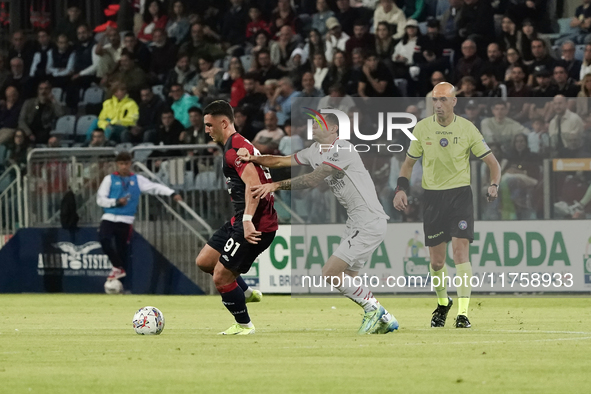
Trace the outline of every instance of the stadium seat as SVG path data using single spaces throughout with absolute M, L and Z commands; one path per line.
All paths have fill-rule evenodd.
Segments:
M 167 100 L 166 99 L 163 93 L 163 85 L 154 85 L 156 86 L 152 86 L 152 92 L 156 95 L 160 96 L 163 100 Z
M 420 22 L 418 25 L 420 33 L 423 35 L 426 35 L 427 33 L 427 22 Z
M 240 57 L 240 59 L 245 71 L 247 71 L 250 69 L 252 61 L 252 56 L 250 55 L 244 55 Z
M 585 47 L 585 45 L 577 45 L 576 48 L 575 55 L 575 59 L 582 61 L 583 61 L 584 57 Z
M 79 106 L 83 106 L 87 104 L 102 104 L 104 96 L 104 90 L 96 86 L 92 86 L 87 89 L 84 92 L 82 100 L 79 104 Z
M 118 152 L 129 151 L 133 148 L 133 144 L 128 142 L 129 143 L 120 143 L 115 146 L 115 151 Z
M 64 139 L 74 139 L 75 128 L 76 124 L 76 117 L 73 115 L 66 115 L 59 118 L 56 123 L 55 129 L 50 132 L 50 135 L 54 136 L 60 136 Z
M 92 123 L 97 120 L 97 116 L 93 115 L 84 115 L 77 120 L 76 127 L 76 133 L 75 140 L 80 141 L 84 141 L 86 138 L 87 132 Z
M 63 105 L 65 104 L 63 100 L 63 92 L 62 88 L 58 87 L 54 87 L 53 89 L 52 87 L 52 94 L 53 96 L 58 102 L 59 103 Z
M 561 18 L 557 20 L 557 22 L 559 26 L 559 32 L 560 36 L 578 32 L 577 31 L 577 29 L 573 28 L 570 26 L 571 20 L 573 18 Z
M 408 82 L 406 79 L 400 78 L 394 79 L 395 86 L 400 90 L 400 92 L 403 97 L 407 97 L 407 90 Z
M 154 151 L 150 150 L 136 150 L 138 151 L 133 151 L 133 156 L 135 161 L 145 162 L 152 153 Z M 153 146 L 155 145 L 151 142 L 146 142 L 136 145 L 139 147 L 144 146 L 142 147 L 149 146 Z

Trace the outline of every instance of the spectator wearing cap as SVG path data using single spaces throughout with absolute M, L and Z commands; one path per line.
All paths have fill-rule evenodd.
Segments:
M 504 59 L 503 53 L 500 48 L 499 44 L 495 43 L 490 43 L 487 48 L 487 55 L 488 59 L 483 63 L 483 69 L 491 70 L 494 74 L 498 82 L 499 81 L 504 81 L 505 77 L 506 70 L 508 66 L 507 62 Z
M 375 44 L 375 38 L 373 34 L 369 33 L 368 26 L 364 20 L 358 19 L 354 25 L 354 33 L 352 37 L 346 42 L 346 48 L 345 52 L 348 54 L 352 53 L 353 49 L 358 48 L 365 48 L 363 49 L 372 48 Z
M 575 58 L 575 54 L 576 50 L 575 44 L 571 41 L 565 41 L 561 46 L 561 60 L 558 62 L 566 68 L 568 75 L 573 81 L 580 81 L 580 73 L 582 61 Z
M 501 98 L 505 100 L 507 97 L 507 88 L 505 84 L 498 81 L 495 74 L 494 70 L 488 69 L 483 72 L 480 79 L 483 86 L 485 90 L 483 96 L 486 97 L 496 97 Z
M 353 35 L 354 24 L 356 20 L 362 17 L 361 12 L 363 8 L 357 8 L 351 7 L 349 0 L 336 0 L 338 10 L 335 12 L 335 16 L 342 27 L 342 30 L 349 36 Z
M 316 8 L 317 12 L 312 15 L 312 23 L 311 28 L 317 30 L 322 37 L 328 32 L 326 22 L 329 18 L 335 16 L 334 12 L 330 9 L 328 5 L 327 0 L 316 0 Z
M 556 85 L 557 89 L 557 93 L 566 97 L 577 97 L 580 90 L 580 87 L 575 84 L 568 76 L 567 71 L 564 65 L 559 64 L 554 67 L 553 74 L 554 81 Z
M 584 128 L 584 124 L 579 115 L 571 111 L 567 107 L 567 98 L 561 95 L 557 95 L 552 102 L 552 109 L 556 115 L 551 119 L 548 129 L 550 140 L 550 144 L 553 150 L 560 150 L 564 148 L 573 149 L 573 150 L 577 148 L 575 141 L 579 140 L 583 136 Z
M 380 0 L 379 4 L 376 8 L 374 14 L 374 31 L 377 30 L 377 23 L 384 21 L 388 23 L 393 27 L 391 31 L 395 31 L 393 38 L 397 40 L 402 38 L 405 34 L 406 18 L 403 11 L 395 4 L 393 0 Z
M 481 128 L 482 134 L 487 142 L 494 142 L 500 145 L 502 150 L 506 153 L 511 151 L 513 140 L 517 134 L 529 134 L 529 130 L 519 123 L 514 120 L 507 117 L 509 109 L 506 101 L 498 100 L 491 107 L 493 117 L 486 118 L 482 121 Z
M 481 70 L 483 66 L 483 61 L 477 54 L 477 46 L 475 41 L 469 39 L 462 42 L 461 50 L 463 57 L 459 59 L 454 72 L 454 79 L 457 83 L 463 76 L 471 76 L 478 80 L 481 74 Z
M 556 60 L 550 56 L 547 45 L 545 40 L 540 39 L 534 39 L 531 43 L 531 49 L 534 59 L 530 66 L 530 72 L 534 73 L 537 67 L 542 66 L 551 73 L 553 69 L 556 64 Z M 534 77 L 533 75 L 530 75 L 530 79 L 528 85 L 532 86 Z
M 413 65 L 413 58 L 417 44 L 417 40 L 419 36 L 418 21 L 410 19 L 406 22 L 405 33 L 402 38 L 395 47 L 392 59 L 395 65 L 396 75 L 406 75 L 406 67 Z M 400 68 L 401 65 L 404 68 Z
M 464 108 L 464 112 L 461 116 L 473 123 L 481 131 L 481 126 L 482 118 L 480 115 L 480 108 L 475 100 L 469 100 L 466 104 Z
M 343 32 L 340 24 L 337 18 L 331 17 L 326 21 L 326 25 L 329 32 L 328 32 L 325 45 L 326 49 L 325 54 L 326 60 L 330 63 L 332 61 L 334 54 L 337 49 L 342 51 L 346 51 L 346 43 L 351 37 L 344 32 Z
M 532 90 L 532 97 L 554 97 L 557 93 L 556 87 L 552 85 L 552 71 L 545 66 L 541 65 L 536 67 L 535 71 L 534 69 L 533 79 L 534 77 L 538 86 Z
M 579 81 L 582 81 L 587 74 L 591 73 L 591 44 L 587 44 L 585 47 L 583 62 L 582 63 L 580 72 Z

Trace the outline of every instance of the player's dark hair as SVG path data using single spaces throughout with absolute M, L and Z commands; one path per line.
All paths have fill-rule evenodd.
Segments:
M 496 75 L 494 70 L 491 68 L 486 68 L 482 73 L 481 75 L 488 76 L 486 77 L 492 78 L 490 77 L 495 77 L 496 80 Z
M 160 115 L 167 114 L 168 114 L 172 113 L 174 116 L 174 112 L 172 108 L 168 106 L 166 107 L 164 107 L 162 111 L 161 110 Z
M 224 116 L 228 118 L 233 125 L 234 119 L 233 109 L 227 101 L 221 100 L 216 100 L 209 104 L 204 110 L 203 115 L 220 116 Z
M 128 162 L 132 161 L 132 158 L 130 153 L 125 151 L 121 151 L 123 152 L 118 153 L 115 159 L 116 162 Z

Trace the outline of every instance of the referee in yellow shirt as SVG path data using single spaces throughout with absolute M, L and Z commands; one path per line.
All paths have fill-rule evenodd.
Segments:
M 447 293 L 446 284 L 442 278 L 447 275 L 445 266 L 447 243 L 452 242 L 453 256 L 457 276 L 469 278 L 457 289 L 458 299 L 458 313 L 455 323 L 456 328 L 469 328 L 471 324 L 467 317 L 471 290 L 470 281 L 472 270 L 469 260 L 469 245 L 474 239 L 474 223 L 473 200 L 470 184 L 470 151 L 477 157 L 485 162 L 490 169 L 491 183 L 488 189 L 488 202 L 497 198 L 501 172 L 500 166 L 477 128 L 469 121 L 454 114 L 454 108 L 457 102 L 454 86 L 444 81 L 434 86 L 432 99 L 435 114 L 419 122 L 415 127 L 413 133 L 417 140 L 412 141 L 401 169 L 393 206 L 400 211 L 407 207 L 407 193 L 413 166 L 419 158 L 423 155 L 423 170 L 422 185 L 425 190 L 424 197 L 424 221 L 425 243 L 429 248 L 430 258 L 430 271 L 432 278 L 439 277 L 440 286 L 435 287 L 439 304 L 433 313 L 431 327 L 443 327 L 453 302 Z

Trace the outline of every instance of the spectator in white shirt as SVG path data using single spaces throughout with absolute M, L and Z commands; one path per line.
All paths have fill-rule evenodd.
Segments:
M 326 50 L 325 54 L 326 59 L 329 63 L 332 62 L 333 57 L 334 53 L 337 49 L 344 51 L 346 50 L 346 43 L 350 37 L 346 33 L 342 31 L 341 25 L 336 17 L 331 17 L 326 21 L 326 25 L 329 32 L 328 31 L 326 42 Z

